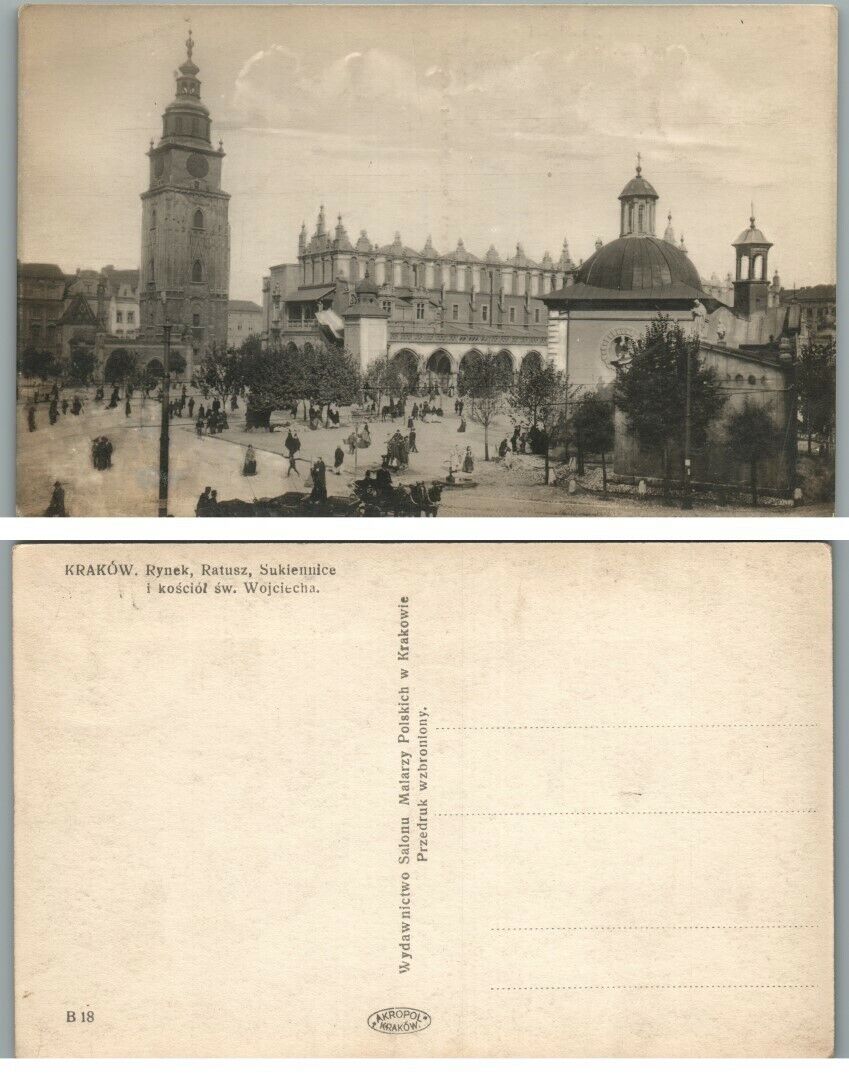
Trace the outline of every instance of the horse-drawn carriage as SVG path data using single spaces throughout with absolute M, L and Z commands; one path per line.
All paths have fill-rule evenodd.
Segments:
M 391 476 L 382 475 L 386 470 L 378 469 L 374 474 L 367 472 L 364 478 L 354 483 L 352 495 L 331 495 L 319 500 L 307 492 L 287 492 L 279 496 L 250 501 L 239 499 L 226 500 L 207 505 L 203 516 L 230 517 L 296 517 L 305 516 L 328 517 L 376 516 L 435 517 L 438 512 L 443 484 L 438 481 L 428 484 L 424 482 L 393 485 Z
M 247 404 L 245 418 L 245 430 L 249 432 L 262 429 L 272 433 L 275 429 L 275 425 L 271 422 L 272 407 L 262 408 Z
M 209 516 L 231 517 L 291 517 L 295 516 L 340 517 L 359 516 L 359 500 L 352 496 L 329 496 L 322 500 L 314 500 L 309 493 L 287 492 L 280 496 L 256 499 L 250 502 L 245 500 L 235 499 L 217 502 L 212 510 L 208 512 Z

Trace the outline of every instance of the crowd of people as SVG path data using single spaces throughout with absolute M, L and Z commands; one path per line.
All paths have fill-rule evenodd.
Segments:
M 345 470 L 346 455 L 355 458 L 358 451 L 370 449 L 375 437 L 370 425 L 375 419 L 394 420 L 397 426 L 385 441 L 385 449 L 375 455 L 381 476 L 408 469 L 411 455 L 420 453 L 418 425 L 444 421 L 443 398 L 435 387 L 416 394 L 391 395 L 379 409 L 380 395 L 367 395 L 365 405 L 369 420 L 352 410 L 350 426 L 326 465 L 322 456 L 314 451 L 304 456 L 302 438 L 294 422 L 287 426 L 284 457 L 288 463 L 284 478 L 303 478 L 313 501 L 327 500 L 327 469 L 339 477 Z M 188 420 L 187 427 L 195 429 L 198 437 L 221 434 L 229 429 L 240 404 L 237 394 L 197 399 L 187 385 L 182 385 L 168 403 L 169 418 Z M 38 429 L 37 405 L 46 403 L 51 426 L 68 414 L 78 418 L 86 409 L 95 416 L 98 410 L 78 392 L 64 396 L 61 387 L 55 383 L 50 391 L 35 391 L 24 409 L 30 432 Z M 105 411 L 118 409 L 121 403 L 128 420 L 133 413 L 134 394 L 154 398 L 156 384 L 139 387 L 97 386 L 93 401 Z M 543 434 L 533 425 L 525 429 L 516 424 L 511 435 L 503 437 L 497 447 L 497 458 L 508 465 L 514 453 L 543 452 Z M 302 402 L 291 406 L 293 422 L 303 406 L 303 428 L 307 434 L 320 428 L 338 428 L 342 424 L 339 405 Z M 115 448 L 109 436 L 101 434 L 91 441 L 91 466 L 98 471 L 111 470 Z M 474 473 L 475 459 L 470 445 L 463 451 L 457 446 L 449 473 Z M 241 476 L 255 478 L 260 470 L 257 447 L 248 443 L 241 461 Z M 459 433 L 466 432 L 466 400 L 461 396 L 450 395 Z M 47 513 L 55 517 L 65 513 L 65 492 L 58 480 Z M 210 488 L 202 495 L 197 508 L 201 516 L 214 513 L 218 494 Z M 252 409 L 247 401 L 246 419 Z M 157 400 L 164 398 L 160 389 Z

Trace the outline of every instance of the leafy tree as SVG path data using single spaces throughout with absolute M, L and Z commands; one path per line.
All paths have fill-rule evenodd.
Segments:
M 573 417 L 573 423 L 580 451 L 601 455 L 603 490 L 607 493 L 607 478 L 606 455 L 612 451 L 614 446 L 614 427 L 612 402 L 603 398 L 598 392 L 592 392 L 584 395 L 578 404 Z
M 137 354 L 131 350 L 122 347 L 112 350 L 107 360 L 104 372 L 104 381 L 110 383 L 124 383 L 135 377 L 137 369 Z
M 375 396 L 378 410 L 380 406 L 383 393 L 399 397 L 407 393 L 415 393 L 418 388 L 420 379 L 418 368 L 408 355 L 397 354 L 391 358 L 380 357 L 372 361 L 366 369 L 364 389 Z
M 239 350 L 214 350 L 201 366 L 197 380 L 202 385 L 219 387 L 221 393 L 246 392 L 253 408 L 274 408 L 289 406 L 301 400 L 305 403 L 326 405 L 333 401 L 348 405 L 358 397 L 360 386 L 359 366 L 350 354 L 337 347 L 324 345 L 301 349 L 271 347 L 263 350 L 258 339 L 248 338 Z
M 741 410 L 731 415 L 726 424 L 729 451 L 734 459 L 749 464 L 752 501 L 752 506 L 757 506 L 757 470 L 759 462 L 775 448 L 777 433 L 768 407 L 746 399 Z
M 683 478 L 687 367 L 690 367 L 690 427 L 692 445 L 705 443 L 709 425 L 722 411 L 725 401 L 716 372 L 702 364 L 699 355 L 699 342 L 697 337 L 687 338 L 681 326 L 663 314 L 654 318 L 635 348 L 630 361 L 618 369 L 614 383 L 614 402 L 626 417 L 628 431 L 644 446 L 663 453 L 664 489 L 668 497 L 672 452 L 676 445 L 681 448 L 681 469 Z
M 565 438 L 567 410 L 569 398 L 569 388 L 564 374 L 556 369 L 552 363 L 532 362 L 523 364 L 511 386 L 509 394 L 509 403 L 513 417 L 530 425 L 531 450 L 543 452 L 545 460 L 544 479 L 548 485 L 550 472 L 550 447 L 559 437 Z
M 96 357 L 94 351 L 87 346 L 77 345 L 71 348 L 69 368 L 69 374 L 72 381 L 82 385 L 87 385 L 91 380 L 96 364 Z
M 215 344 L 208 351 L 195 370 L 195 381 L 205 396 L 220 397 L 225 399 L 233 394 L 242 393 L 244 386 L 245 364 L 242 351 Z M 247 339 L 243 346 L 248 344 Z
M 29 378 L 47 379 L 57 377 L 61 372 L 61 365 L 52 352 L 48 350 L 42 350 L 30 346 L 23 350 L 18 362 L 18 367 L 21 374 Z
M 495 356 L 491 351 L 484 355 L 470 353 L 460 365 L 458 381 L 458 393 L 468 399 L 470 417 L 484 427 L 485 460 L 489 462 L 488 430 L 493 420 L 503 409 L 504 396 L 510 382 L 509 373 L 496 362 Z
M 807 435 L 808 455 L 812 453 L 812 439 L 814 431 L 829 438 L 834 431 L 836 400 L 836 352 L 834 339 L 826 341 L 809 341 L 804 346 L 797 366 L 796 379 L 800 408 Z
M 358 396 L 361 382 L 358 363 L 344 349 L 330 345 L 322 345 L 308 353 L 304 351 L 298 360 L 295 375 L 295 383 L 300 385 L 300 396 L 314 404 L 324 405 L 333 402 L 350 405 Z
M 187 366 L 187 362 L 182 352 L 175 350 L 171 350 L 169 358 L 169 369 L 170 373 L 180 375 L 184 373 Z

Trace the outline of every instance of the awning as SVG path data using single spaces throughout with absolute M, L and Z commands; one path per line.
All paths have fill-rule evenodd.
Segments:
M 290 294 L 285 297 L 285 302 L 289 303 L 306 302 L 315 301 L 321 299 L 335 291 L 335 285 L 325 285 L 321 286 L 309 286 L 301 288 Z
M 324 309 L 316 312 L 315 317 L 320 329 L 326 338 L 334 342 L 341 342 L 343 339 L 344 325 L 344 321 L 336 312 L 331 309 Z

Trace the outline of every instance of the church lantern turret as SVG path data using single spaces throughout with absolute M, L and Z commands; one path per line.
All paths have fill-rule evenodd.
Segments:
M 621 207 L 620 216 L 620 237 L 626 236 L 655 235 L 655 209 L 659 196 L 651 184 L 642 177 L 641 157 L 638 153 L 635 175 L 624 188 L 619 197 Z

